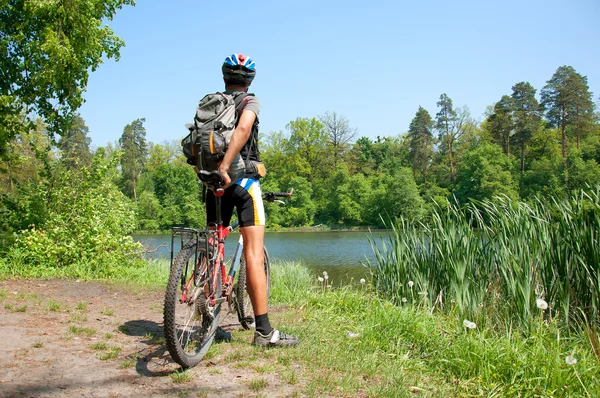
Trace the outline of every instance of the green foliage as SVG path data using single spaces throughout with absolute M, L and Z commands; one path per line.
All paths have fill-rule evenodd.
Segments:
M 567 325 L 573 318 L 581 322 L 581 313 L 591 322 L 597 322 L 600 315 L 600 301 L 598 291 L 600 284 L 600 195 L 598 186 L 597 191 L 585 193 L 568 200 L 557 200 L 550 203 L 542 199 L 530 204 L 513 201 L 505 197 L 470 204 L 462 209 L 454 205 L 436 210 L 428 223 L 413 223 L 404 218 L 398 227 L 392 225 L 394 234 L 380 246 L 373 245 L 376 259 L 373 281 L 378 291 L 400 304 L 406 299 L 415 304 L 449 311 L 455 307 L 448 303 L 453 300 L 460 314 L 478 323 L 493 322 L 508 328 L 516 318 L 526 327 L 539 311 L 536 307 L 536 298 L 543 298 L 550 304 L 551 316 L 561 316 Z M 495 308 L 492 314 L 485 308 Z
M 90 166 L 92 159 L 92 155 L 89 146 L 91 143 L 91 138 L 88 137 L 89 129 L 80 115 L 76 114 L 73 118 L 69 126 L 62 135 L 58 143 L 58 146 L 61 151 L 61 162 L 68 168 L 74 168 L 84 166 Z
M 412 165 L 413 173 L 416 177 L 418 171 L 421 175 L 426 183 L 427 177 L 427 173 L 431 158 L 433 154 L 433 137 L 432 133 L 433 125 L 433 121 L 428 111 L 420 106 L 415 116 L 412 120 L 409 127 L 409 132 L 407 137 L 409 142 L 409 159 Z
M 137 201 L 137 184 L 144 166 L 147 153 L 146 130 L 143 124 L 146 119 L 140 118 L 125 126 L 123 133 L 119 140 L 120 147 L 123 152 L 121 159 L 122 174 L 124 181 L 124 192 Z
M 19 233 L 16 238 L 14 253 L 22 253 L 24 262 L 30 267 L 66 268 L 75 264 L 87 264 L 94 271 L 110 276 L 111 270 L 102 267 L 113 262 L 128 264 L 140 256 L 140 246 L 127 234 L 132 232 L 135 226 L 135 214 L 131 204 L 112 182 L 112 175 L 116 173 L 117 155 L 107 161 L 101 152 L 94 159 L 90 168 L 85 167 L 65 171 L 55 176 L 51 186 L 47 193 L 48 200 L 46 220 L 40 225 L 34 225 L 30 228 Z
M 491 199 L 499 195 L 505 195 L 511 198 L 517 198 L 518 194 L 517 187 L 510 172 L 510 164 L 507 158 L 503 155 L 499 146 L 489 143 L 483 143 L 473 150 L 463 154 L 461 167 L 458 172 L 456 181 L 457 185 L 455 194 L 461 203 L 466 203 L 469 199 L 474 200 L 478 200 Z
M 155 207 L 159 229 L 164 230 L 169 229 L 174 225 L 184 225 L 198 227 L 203 227 L 205 223 L 204 206 L 200 199 L 201 195 L 201 188 L 196 175 L 192 168 L 188 165 L 177 165 L 168 163 L 158 166 L 152 176 L 155 197 L 158 201 L 160 207 Z M 148 206 L 156 206 L 156 201 L 152 202 L 152 196 L 147 196 L 147 200 L 151 202 L 142 203 L 146 211 L 150 210 Z M 148 212 L 144 213 L 148 216 Z
M 70 116 L 83 102 L 82 94 L 85 90 L 90 71 L 95 71 L 105 58 L 118 58 L 120 49 L 124 44 L 105 23 L 111 20 L 122 5 L 134 5 L 134 0 L 109 0 L 97 1 L 75 0 L 67 2 L 36 0 L 25 1 L 5 0 L 0 13 L 0 48 L 4 49 L 0 62 L 3 77 L 0 83 L 0 157 L 6 156 L 6 144 L 17 135 L 27 130 L 32 117 L 40 116 L 48 125 L 49 135 L 63 131 Z

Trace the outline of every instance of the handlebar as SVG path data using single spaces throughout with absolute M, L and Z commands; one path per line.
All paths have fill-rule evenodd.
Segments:
M 266 201 L 271 202 L 277 201 L 276 200 L 276 198 L 279 197 L 290 199 L 295 189 L 291 188 L 289 192 L 265 192 L 263 193 L 263 197 Z

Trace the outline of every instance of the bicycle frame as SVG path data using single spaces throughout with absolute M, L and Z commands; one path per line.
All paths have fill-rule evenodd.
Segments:
M 219 301 L 223 302 L 230 296 L 233 286 L 233 281 L 241 260 L 243 249 L 243 237 L 240 235 L 234 256 L 228 273 L 226 275 L 225 256 L 225 241 L 229 234 L 239 226 L 237 220 L 228 227 L 223 227 L 223 223 L 221 215 L 221 195 L 215 195 L 217 222 L 210 225 L 208 229 L 202 230 L 184 227 L 172 227 L 173 231 L 171 245 L 171 268 L 173 265 L 173 256 L 176 236 L 180 235 L 182 249 L 186 243 L 193 242 L 195 237 L 196 246 L 194 257 L 194 263 L 195 271 L 189 281 L 181 280 L 182 295 L 180 299 L 182 303 L 188 299 L 187 294 L 192 283 L 196 285 L 204 281 L 198 281 L 197 279 L 202 273 L 198 271 L 198 267 L 203 266 L 203 262 L 199 260 L 199 253 L 207 253 L 205 263 L 207 267 L 213 268 L 211 284 L 211 294 L 207 298 L 213 306 Z M 223 286 L 221 297 L 215 297 L 213 293 L 217 291 L 217 272 L 221 272 L 221 279 Z M 186 269 L 183 275 L 187 275 L 187 264 Z

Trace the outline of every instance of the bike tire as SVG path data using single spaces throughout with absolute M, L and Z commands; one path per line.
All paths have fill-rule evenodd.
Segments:
M 211 305 L 206 299 L 207 295 L 212 289 L 211 282 L 215 267 L 208 266 L 206 252 L 203 248 L 198 251 L 198 262 L 203 270 L 199 272 L 198 285 L 191 283 L 186 302 L 181 303 L 182 293 L 182 280 L 189 281 L 195 269 L 194 264 L 196 248 L 195 241 L 183 248 L 174 259 L 167 286 L 164 304 L 164 332 L 167 348 L 174 361 L 184 368 L 194 367 L 204 357 L 213 342 L 218 327 L 221 314 L 221 302 Z M 222 286 L 221 272 L 217 272 L 216 291 L 214 297 L 221 298 Z
M 238 319 L 242 327 L 247 330 L 255 328 L 254 315 L 251 302 L 246 287 L 246 262 L 244 256 L 241 256 L 240 267 L 238 275 L 238 282 L 235 288 L 235 302 L 238 315 Z M 263 261 L 267 284 L 267 297 L 270 295 L 270 260 L 266 246 L 264 249 L 264 261 Z

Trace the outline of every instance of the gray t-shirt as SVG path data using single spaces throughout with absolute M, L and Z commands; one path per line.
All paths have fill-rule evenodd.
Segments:
M 241 100 L 246 103 L 242 108 L 242 112 L 246 110 L 249 110 L 255 113 L 256 119 L 253 130 L 249 139 L 244 146 L 240 152 L 241 155 L 244 160 L 248 159 L 253 160 L 260 161 L 260 156 L 257 143 L 258 141 L 258 117 L 260 110 L 260 102 L 255 95 L 249 95 Z M 237 91 L 228 90 L 224 92 L 227 94 L 233 94 L 234 96 L 242 93 Z M 250 152 L 248 156 L 248 151 Z

